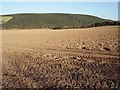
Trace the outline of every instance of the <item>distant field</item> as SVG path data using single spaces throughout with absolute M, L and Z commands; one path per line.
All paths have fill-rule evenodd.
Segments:
M 63 29 L 57 30 L 43 29 L 30 29 L 8 30 L 4 30 L 2 31 L 2 35 L 3 41 L 2 39 L 3 55 L 3 88 L 11 88 L 9 87 L 16 88 L 45 88 L 49 89 L 54 87 L 57 88 L 89 88 L 87 89 L 94 88 L 120 88 L 119 68 L 120 66 L 119 59 L 118 55 L 120 54 L 118 51 L 118 45 L 120 45 L 118 38 L 118 27 L 108 26 L 110 27 L 102 27 L 82 29 Z
M 4 23 L 8 21 L 14 17 L 10 16 L 2 16 L 4 17 L 0 17 L 0 24 Z
M 5 29 L 38 29 L 42 28 L 43 30 L 43 28 L 48 29 L 69 29 L 82 28 L 95 27 L 100 26 L 117 25 L 119 24 L 120 26 L 120 23 L 116 21 L 105 19 L 98 17 L 89 15 L 79 14 L 73 14 L 57 13 L 52 13 L 38 14 L 32 13 L 34 14 L 27 13 L 29 14 L 15 14 L 7 15 L 3 15 L 3 21 L 5 17 L 5 23 L 2 24 L 2 28 Z M 14 18 L 9 17 L 7 16 L 11 16 Z M 10 20 L 8 23 L 7 20 L 8 20 L 10 19 Z

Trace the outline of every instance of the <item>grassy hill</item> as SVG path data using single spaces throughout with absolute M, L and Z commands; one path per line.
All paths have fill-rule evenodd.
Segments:
M 3 20 L 2 27 L 4 29 L 10 29 L 14 28 L 21 29 L 30 29 L 45 28 L 57 29 L 66 28 L 78 28 L 87 27 L 91 27 L 95 26 L 96 22 L 97 24 L 98 25 L 105 22 L 113 22 L 110 20 L 104 19 L 97 17 L 88 15 L 76 14 L 70 14 L 54 13 L 49 13 L 45 14 L 19 14 L 5 15 L 1 16 L 4 17 L 4 18 L 10 16 L 8 17 L 13 17 L 5 22 Z

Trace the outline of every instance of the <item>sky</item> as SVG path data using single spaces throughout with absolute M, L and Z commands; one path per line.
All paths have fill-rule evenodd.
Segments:
M 118 3 L 116 2 L 2 2 L 2 12 L 0 12 L 0 15 L 10 14 L 21 13 L 63 13 L 80 14 L 84 14 L 96 16 L 107 19 L 117 20 L 118 18 Z

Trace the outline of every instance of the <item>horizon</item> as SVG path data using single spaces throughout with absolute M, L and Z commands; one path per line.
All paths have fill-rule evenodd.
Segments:
M 0 12 L 0 15 L 18 14 L 31 13 L 36 14 L 34 13 L 38 14 L 49 13 L 57 13 L 74 14 L 78 14 L 89 15 L 105 19 L 116 20 L 118 20 L 118 3 L 116 2 L 31 2 L 33 3 L 29 2 L 3 2 L 2 5 L 2 12 Z
M 0 15 L 1 16 L 5 16 L 9 15 L 7 16 L 11 15 L 15 15 L 19 14 L 17 15 L 24 14 L 22 15 L 29 14 L 65 14 L 78 15 L 82 15 L 91 16 L 103 19 L 106 19 L 106 18 L 103 18 L 98 16 L 86 14 L 82 14 L 70 13 L 31 13 L 27 12 L 29 13 L 18 13 L 8 14 Z M 111 20 L 116 21 L 118 20 L 108 19 L 108 17 L 107 20 Z

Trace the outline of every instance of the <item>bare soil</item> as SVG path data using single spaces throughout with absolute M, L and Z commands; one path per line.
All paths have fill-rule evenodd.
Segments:
M 120 88 L 120 77 L 119 79 L 120 71 L 120 66 L 119 55 L 120 55 L 118 47 L 120 45 L 120 41 L 118 39 L 118 28 L 116 27 L 111 26 L 107 27 L 102 27 L 83 29 L 73 29 L 51 30 L 47 29 L 15 30 L 4 30 L 2 31 L 3 39 L 2 43 L 3 51 L 2 49 L 3 59 L 3 88 L 39 88 L 43 89 L 62 88 L 80 88 L 78 89 L 85 88 Z

